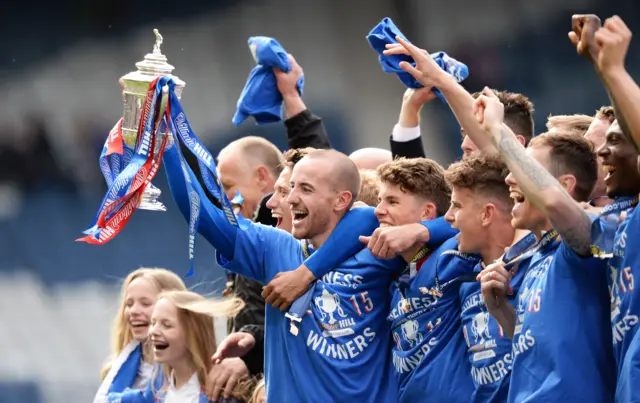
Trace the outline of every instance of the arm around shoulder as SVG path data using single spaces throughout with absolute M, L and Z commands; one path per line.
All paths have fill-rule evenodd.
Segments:
M 425 229 L 418 234 L 417 242 L 423 243 L 429 247 L 437 247 L 449 239 L 457 235 L 459 231 L 452 228 L 450 224 L 446 221 L 444 217 L 438 217 L 431 220 L 427 220 L 420 223 Z
M 376 216 L 372 207 L 358 207 L 350 210 L 340 221 L 325 243 L 313 254 L 305 261 L 306 267 L 313 273 L 316 278 L 320 278 L 332 270 L 350 257 L 364 248 L 364 244 L 360 243 L 359 236 L 364 235 L 369 235 L 380 225 Z

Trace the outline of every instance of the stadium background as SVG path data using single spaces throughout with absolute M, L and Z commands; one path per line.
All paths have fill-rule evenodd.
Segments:
M 73 242 L 91 222 L 105 188 L 96 160 L 108 131 L 123 113 L 118 78 L 135 69 L 134 65 L 153 49 L 153 28 L 159 28 L 164 38 L 162 49 L 177 76 L 187 82 L 182 103 L 196 132 L 215 155 L 226 143 L 248 134 L 264 136 L 283 148 L 287 144 L 282 124 L 257 127 L 251 121 L 237 128 L 230 124 L 237 98 L 253 63 L 245 41 L 252 35 L 275 36 L 303 67 L 306 75 L 305 100 L 311 111 L 323 117 L 333 145 L 345 153 L 364 146 L 387 147 L 388 137 L 397 117 L 404 88 L 395 76 L 383 73 L 364 36 L 382 17 L 389 16 L 413 42 L 432 51 L 443 50 L 469 65 L 471 75 L 464 85 L 473 92 L 487 85 L 527 94 L 536 105 L 536 133 L 542 132 L 548 114 L 592 113 L 608 99 L 592 69 L 574 53 L 566 37 L 573 12 L 595 12 L 604 18 L 618 12 L 637 35 L 640 31 L 640 8 L 635 1 L 557 0 L 446 0 L 370 0 L 297 2 L 290 0 L 260 0 L 226 1 L 108 0 L 49 2 L 39 0 L 7 1 L 0 15 L 0 242 L 0 403 L 62 403 L 91 401 L 99 382 L 99 370 L 109 352 L 109 330 L 119 297 L 118 281 L 139 266 L 164 266 L 184 275 L 187 271 L 187 227 L 171 199 L 163 173 L 153 182 L 162 189 L 168 213 L 138 211 L 126 229 L 113 241 L 101 248 Z M 445 165 L 459 157 L 459 136 L 456 121 L 445 106 L 436 101 L 424 109 L 422 129 L 427 155 Z M 223 271 L 214 263 L 212 247 L 199 238 L 195 276 L 186 283 L 204 293 L 219 293 L 224 287 Z M 637 80 L 640 76 L 640 44 L 634 39 L 627 64 Z

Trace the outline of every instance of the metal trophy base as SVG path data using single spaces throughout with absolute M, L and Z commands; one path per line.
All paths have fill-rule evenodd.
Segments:
M 143 193 L 139 202 L 138 209 L 144 210 L 155 211 L 167 211 L 166 207 L 163 203 L 158 200 L 161 194 L 161 190 L 156 187 L 150 183 Z

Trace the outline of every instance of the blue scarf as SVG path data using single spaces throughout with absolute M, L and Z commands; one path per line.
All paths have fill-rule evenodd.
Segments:
M 385 45 L 397 43 L 396 36 L 398 36 L 409 42 L 406 38 L 389 17 L 385 18 L 371 30 L 367 36 L 367 39 L 372 48 L 379 54 L 379 60 L 384 72 L 391 73 L 396 73 L 399 79 L 409 88 L 417 89 L 424 86 L 413 77 L 413 76 L 400 68 L 400 62 L 405 61 L 415 66 L 416 64 L 412 57 L 407 55 L 384 55 Z M 430 55 L 440 67 L 455 78 L 457 82 L 461 82 L 469 76 L 469 71 L 466 65 L 450 57 L 444 52 L 437 52 Z M 439 90 L 434 88 L 433 93 L 444 102 L 446 102 Z
M 131 388 L 135 381 L 142 358 L 142 343 L 133 341 L 126 345 L 113 362 L 110 369 L 99 388 L 92 403 L 113 402 L 113 396 L 118 396 L 133 391 Z
M 117 393 L 110 393 L 107 400 L 104 402 L 113 403 L 162 403 L 165 401 L 166 393 L 163 389 L 165 378 L 161 366 L 156 366 L 154 369 L 155 377 L 153 380 L 153 389 L 151 382 L 150 382 L 145 390 L 134 390 L 130 389 Z M 201 391 L 199 399 L 199 403 L 214 403 L 209 401 L 204 391 Z M 234 399 L 228 399 L 229 403 L 239 403 Z M 155 389 L 156 394 L 152 393 Z M 218 399 L 221 403 L 222 398 Z
M 232 120 L 234 125 L 239 125 L 251 115 L 258 125 L 280 121 L 283 99 L 277 87 L 277 81 L 273 69 L 273 67 L 285 72 L 291 71 L 291 65 L 286 51 L 274 38 L 258 36 L 249 38 L 248 43 L 257 65 L 251 72 L 243 90 L 237 102 L 237 110 Z M 297 89 L 302 95 L 304 82 L 304 76 L 297 82 Z
M 122 392 L 126 389 L 132 386 L 136 378 L 142 355 L 142 344 L 139 344 L 129 355 L 118 371 L 113 380 L 109 389 L 109 393 L 114 392 Z

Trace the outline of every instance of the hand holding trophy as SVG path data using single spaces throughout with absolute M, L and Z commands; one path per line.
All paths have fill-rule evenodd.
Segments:
M 168 99 L 168 86 L 152 90 L 161 75 L 171 77 L 174 93 L 179 99 L 185 86 L 184 82 L 175 76 L 168 76 L 175 68 L 168 63 L 160 48 L 163 38 L 155 28 L 156 42 L 151 53 L 147 54 L 143 61 L 136 63 L 137 71 L 128 73 L 120 79 L 123 90 L 124 112 L 122 117 L 108 135 L 99 160 L 99 165 L 109 188 L 91 228 L 84 232 L 87 236 L 78 240 L 99 244 L 106 243 L 115 236 L 128 220 L 136 208 L 155 211 L 166 211 L 166 207 L 158 200 L 162 191 L 150 183 L 160 164 L 165 146 L 170 137 L 167 117 L 164 113 Z M 162 98 L 154 116 L 150 116 L 152 103 L 156 103 L 158 94 Z
M 84 232 L 86 236 L 77 240 L 93 244 L 103 244 L 109 242 L 121 231 L 137 208 L 166 211 L 165 207 L 158 200 L 160 190 L 151 185 L 162 161 L 166 149 L 175 167 L 166 171 L 170 181 L 184 181 L 189 202 L 189 247 L 190 273 L 193 273 L 195 241 L 199 223 L 203 196 L 200 186 L 217 200 L 229 224 L 243 229 L 219 179 L 213 156 L 201 143 L 195 134 L 180 103 L 180 96 L 186 83 L 169 74 L 174 68 L 168 64 L 165 56 L 160 53 L 162 38 L 156 29 L 156 38 L 153 53 L 146 55 L 145 60 L 136 64 L 138 70 L 121 77 L 124 84 L 124 115 L 107 137 L 100 159 L 100 166 L 109 187 L 91 227 Z M 189 153 L 197 162 L 200 176 L 196 177 L 182 153 Z M 175 141 L 175 147 L 170 146 Z

